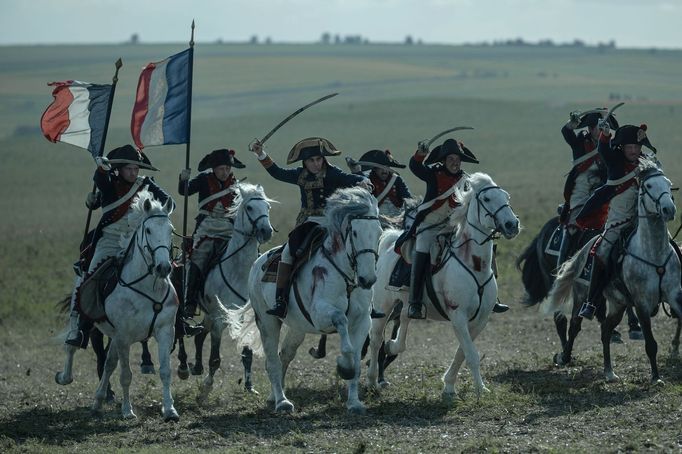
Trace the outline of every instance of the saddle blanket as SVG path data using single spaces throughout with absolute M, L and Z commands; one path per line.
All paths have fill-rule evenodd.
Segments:
M 112 257 L 102 262 L 91 274 L 86 275 L 76 291 L 75 302 L 75 306 L 78 312 L 86 318 L 98 322 L 106 321 L 106 315 L 104 305 L 105 298 L 110 295 L 118 283 L 119 273 L 118 260 Z
M 560 253 L 561 243 L 563 235 L 562 231 L 562 227 L 560 224 L 553 232 L 549 240 L 545 250 L 546 254 L 558 257 Z

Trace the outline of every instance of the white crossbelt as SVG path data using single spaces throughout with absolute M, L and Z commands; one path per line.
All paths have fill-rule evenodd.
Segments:
M 230 192 L 234 190 L 231 186 L 222 190 L 207 197 L 201 201 L 200 200 L 199 207 L 201 209 L 207 204 L 226 195 Z
M 391 177 L 383 191 L 376 197 L 379 206 L 381 204 L 388 194 L 392 188 L 395 183 L 397 176 L 394 172 Z
M 133 184 L 130 190 L 122 197 L 116 201 L 106 206 L 102 207 L 102 213 L 103 215 L 112 210 L 117 208 L 126 202 L 135 195 L 137 191 L 142 184 L 144 178 L 138 177 Z
M 616 186 L 624 183 L 637 176 L 639 169 L 635 169 L 621 178 L 614 180 L 610 180 L 612 179 L 607 180 L 605 184 L 611 186 Z
M 574 167 L 588 160 L 598 154 L 598 150 L 594 149 L 596 150 L 590 151 L 592 152 L 587 153 L 581 157 L 574 160 L 573 161 L 573 165 Z

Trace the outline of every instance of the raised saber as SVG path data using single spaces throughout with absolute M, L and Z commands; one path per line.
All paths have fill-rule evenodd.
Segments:
M 446 134 L 460 130 L 473 130 L 473 127 L 464 126 L 461 126 L 448 129 L 439 133 L 426 142 L 426 145 L 429 150 L 422 162 L 426 161 L 430 155 L 431 151 L 430 148 L 433 143 L 438 139 Z
M 604 117 L 603 111 L 602 113 L 602 117 L 603 119 L 607 119 L 612 115 L 614 111 L 625 104 L 624 102 L 620 102 L 612 107 L 607 113 Z
M 258 142 L 262 145 L 277 131 L 285 124 L 293 118 L 312 106 L 338 95 L 338 93 L 333 93 L 322 97 L 298 109 L 280 122 L 261 139 L 256 139 L 249 145 L 249 149 L 252 150 L 252 146 L 254 142 Z

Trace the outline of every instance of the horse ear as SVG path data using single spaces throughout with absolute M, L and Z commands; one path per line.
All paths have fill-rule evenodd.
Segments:
M 261 184 L 257 184 L 257 188 L 260 192 L 261 190 L 262 192 L 263 188 Z
M 163 207 L 164 211 L 169 215 L 171 214 L 174 208 L 174 203 L 170 197 L 169 197 Z
M 148 213 L 151 209 L 152 206 L 151 203 L 150 199 L 145 199 L 144 205 L 143 207 L 146 213 Z
M 241 196 L 244 197 L 244 191 L 241 185 L 238 185 L 238 188 Z

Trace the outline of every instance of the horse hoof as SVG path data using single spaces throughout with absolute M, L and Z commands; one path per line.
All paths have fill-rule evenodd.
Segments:
M 189 369 L 185 366 L 186 367 L 179 366 L 177 370 L 177 374 L 178 376 L 181 380 L 185 380 L 189 378 Z
M 658 378 L 654 379 L 652 379 L 651 384 L 656 387 L 662 387 L 666 384 L 665 383 L 662 379 Z
M 275 406 L 275 411 L 278 413 L 293 413 L 294 409 L 294 405 L 289 401 L 285 399 Z
M 615 331 L 611 334 L 610 343 L 613 344 L 623 344 L 622 337 L 620 333 L 616 331 Z
M 380 388 L 388 388 L 391 384 L 390 382 L 384 379 L 380 380 L 379 380 L 378 384 Z
M 196 376 L 203 375 L 204 369 L 202 365 L 198 364 L 194 365 L 190 364 L 190 368 L 191 374 Z
M 312 347 L 309 349 L 309 353 L 313 358 L 317 359 L 321 359 L 325 357 L 326 356 L 326 352 L 319 352 L 316 348 Z
M 620 377 L 614 373 L 612 372 L 610 372 L 605 374 L 605 379 L 607 383 L 616 383 L 620 381 Z
M 122 415 L 123 419 L 128 420 L 132 420 L 137 419 L 137 417 L 132 411 L 128 413 L 125 413 Z
M 251 385 L 245 385 L 245 391 L 251 394 L 258 395 L 259 395 L 259 392 Z
M 441 394 L 442 399 L 445 404 L 450 405 L 454 403 L 456 401 L 457 397 L 457 393 L 455 392 L 442 392 L 442 396 Z
M 555 366 L 559 366 L 559 367 L 567 365 L 568 363 L 564 358 L 564 357 L 563 353 L 556 353 L 553 358 L 553 359 Z
M 490 391 L 486 386 L 482 386 L 476 390 L 477 397 L 479 397 L 479 398 L 486 394 L 489 394 L 490 392 Z
M 341 365 L 337 364 L 337 372 L 340 377 L 345 380 L 350 380 L 354 378 L 355 376 L 355 372 L 354 368 L 350 368 L 342 367 Z
M 112 390 L 108 389 L 107 394 L 105 400 L 106 403 L 109 404 L 115 403 L 115 394 Z
M 60 385 L 67 385 L 71 383 L 72 383 L 73 379 L 71 378 L 68 380 L 62 380 L 62 374 L 61 372 L 57 372 L 55 376 L 55 382 Z
M 140 366 L 140 368 L 141 374 L 150 375 L 156 374 L 154 365 L 144 365 L 144 364 Z
M 366 407 L 361 404 L 359 405 L 352 406 L 347 409 L 348 410 L 348 414 L 353 415 L 365 415 L 367 412 Z
M 179 417 L 179 413 L 178 415 L 177 411 L 173 408 L 172 407 L 170 411 L 164 412 L 164 421 L 167 422 L 178 422 L 180 418 Z

